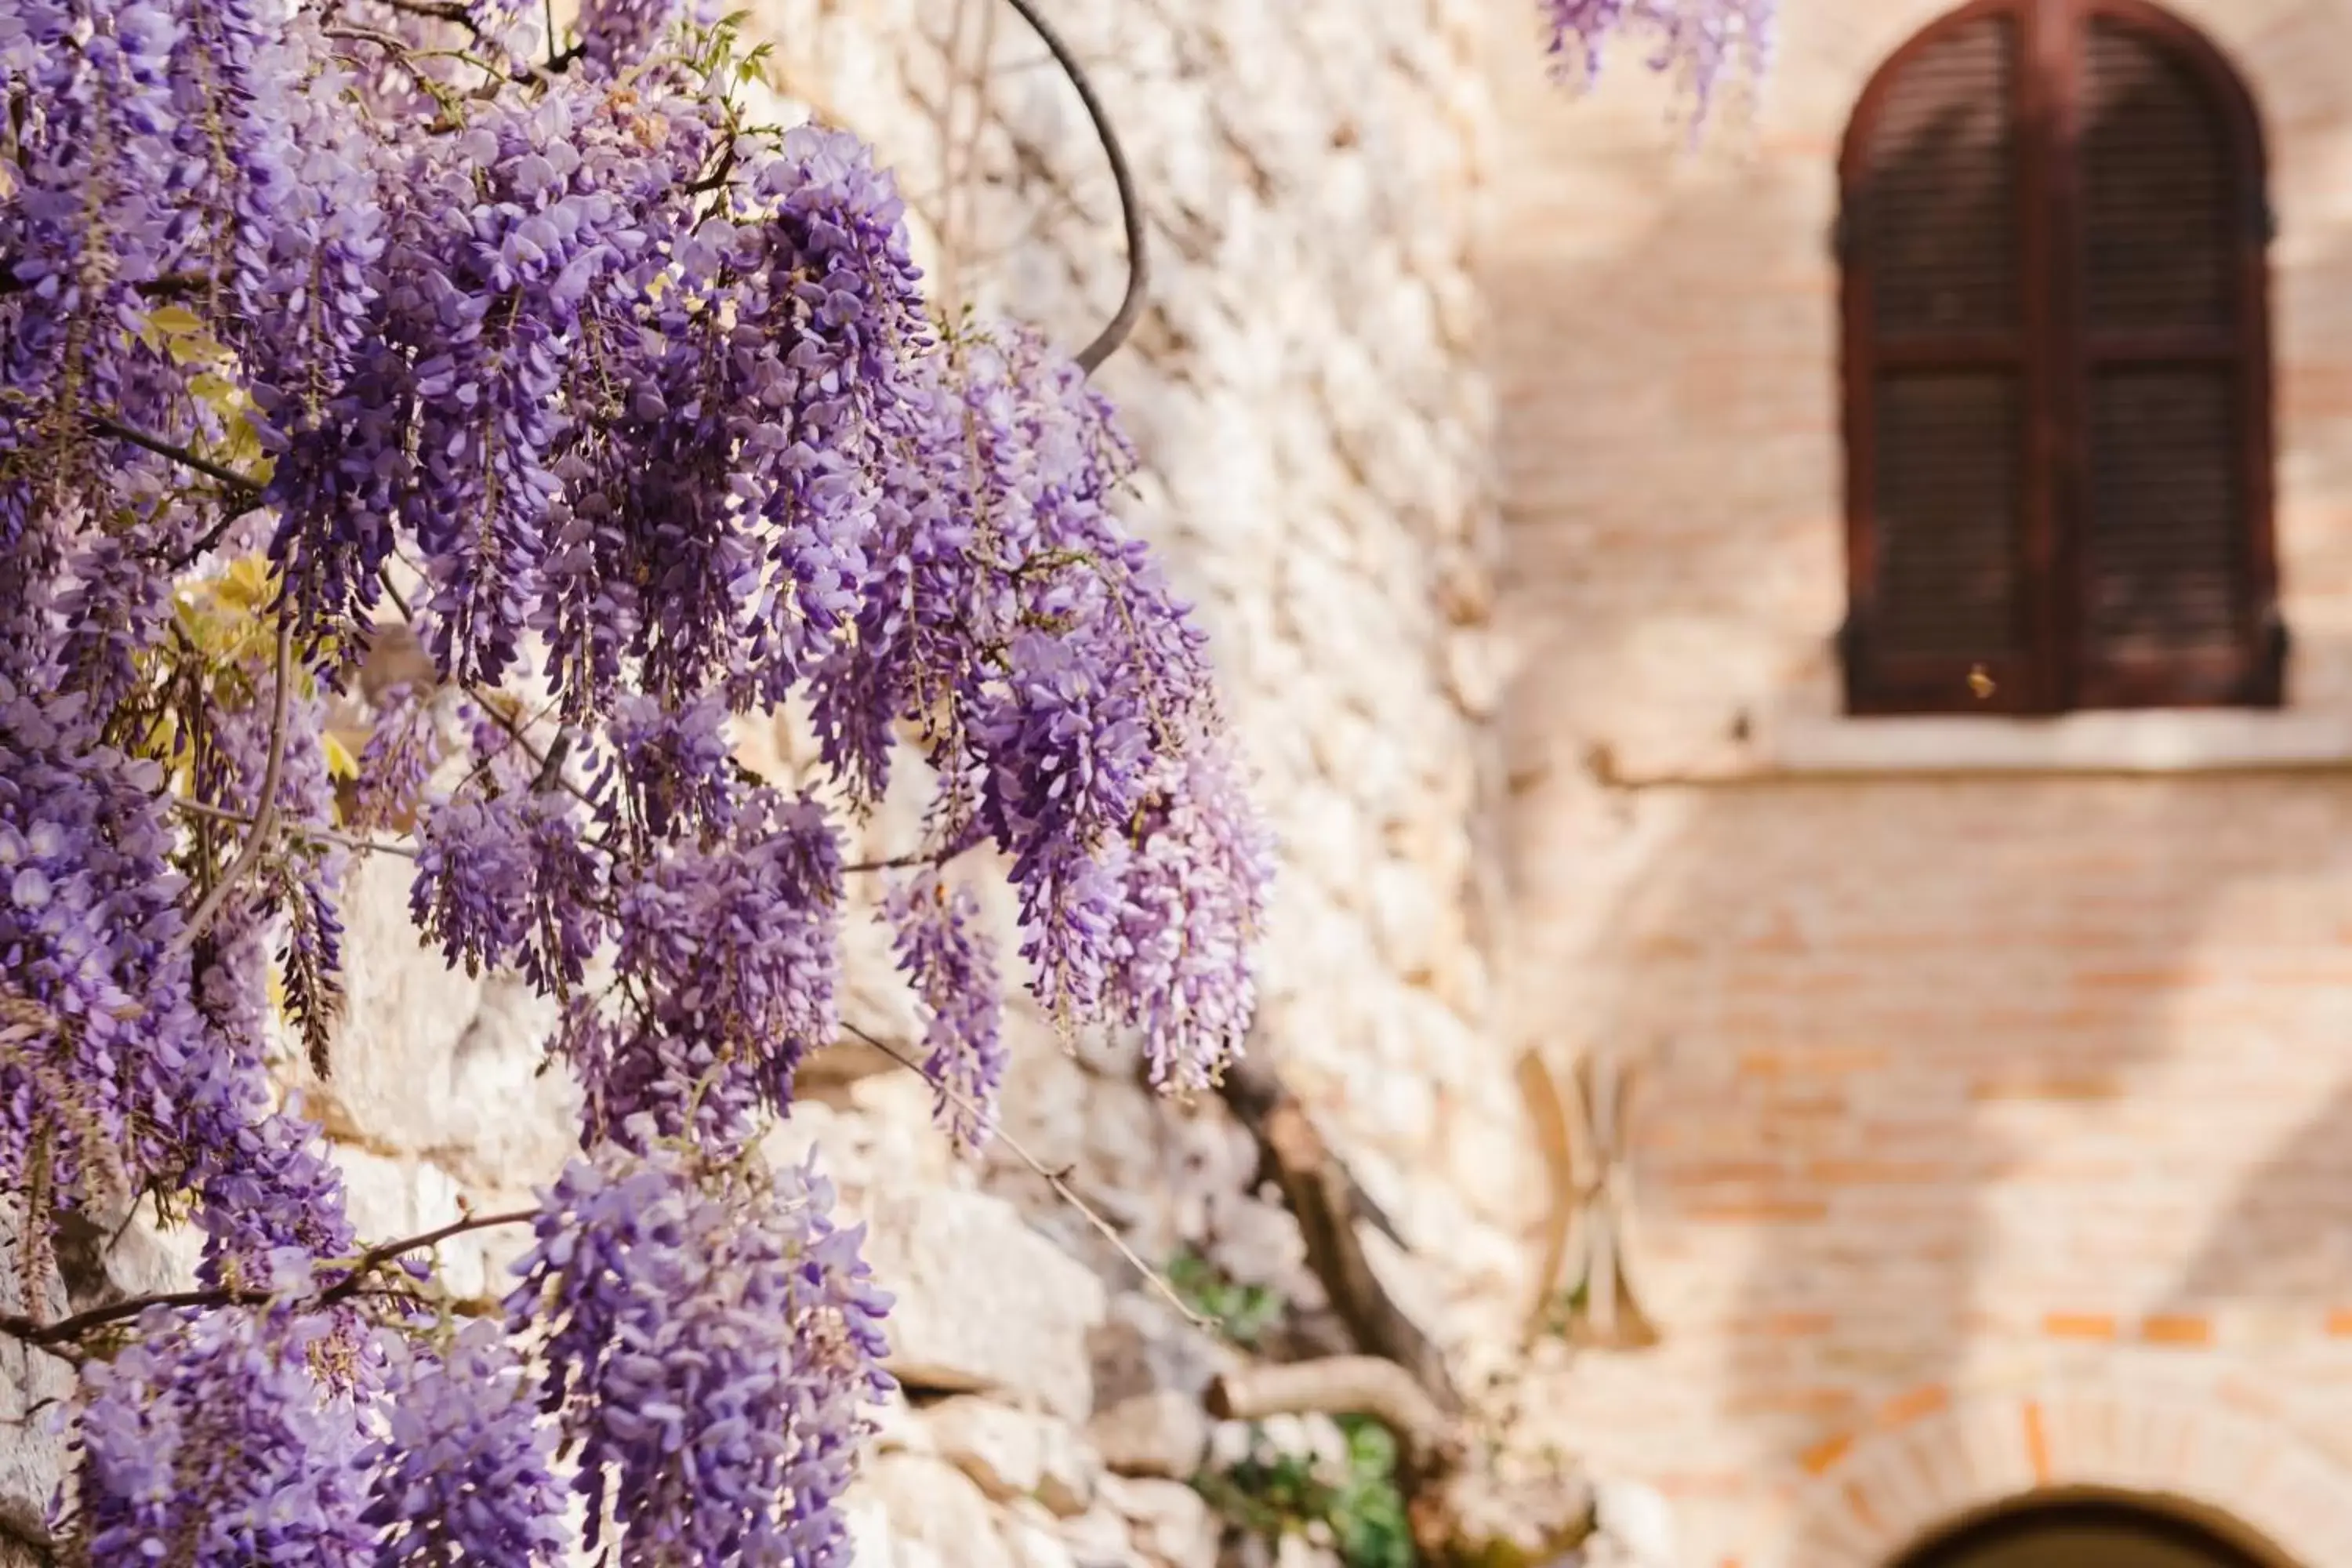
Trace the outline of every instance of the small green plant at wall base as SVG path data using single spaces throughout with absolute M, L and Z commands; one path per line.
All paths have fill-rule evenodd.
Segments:
M 1203 1472 L 1193 1484 L 1215 1512 L 1245 1531 L 1269 1540 L 1286 1533 L 1310 1533 L 1328 1539 L 1348 1568 L 1420 1568 L 1407 1522 L 1405 1501 L 1395 1477 L 1399 1449 L 1387 1427 L 1369 1417 L 1342 1416 L 1337 1422 L 1347 1441 L 1343 1466 L 1319 1468 L 1311 1455 L 1270 1450 L 1254 1428 L 1252 1455 L 1226 1470 Z
M 1342 1557 L 1349 1568 L 1414 1568 L 1418 1562 L 1408 1526 L 1405 1500 L 1395 1479 L 1399 1456 L 1397 1440 L 1385 1426 L 1369 1417 L 1341 1416 L 1338 1423 L 1348 1438 L 1349 1458 L 1347 1479 L 1337 1496 L 1329 1517 Z
M 1192 1310 L 1214 1322 L 1225 1338 L 1241 1347 L 1253 1349 L 1280 1317 L 1286 1304 L 1279 1294 L 1266 1286 L 1236 1282 L 1209 1259 L 1187 1248 L 1171 1258 L 1164 1270 L 1171 1286 Z

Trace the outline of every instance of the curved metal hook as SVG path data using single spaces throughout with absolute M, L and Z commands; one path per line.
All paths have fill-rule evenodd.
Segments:
M 1105 152 L 1119 198 L 1129 260 L 1126 291 L 1115 316 L 1075 358 L 1082 369 L 1090 374 L 1123 343 L 1142 313 L 1148 300 L 1149 272 L 1144 216 L 1136 195 L 1130 169 L 1106 109 L 1068 46 L 1029 0 L 1006 0 L 1040 38 L 1077 91 Z

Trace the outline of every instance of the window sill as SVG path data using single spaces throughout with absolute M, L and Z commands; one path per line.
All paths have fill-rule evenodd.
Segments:
M 1757 760 L 1764 772 L 1790 774 L 2036 773 L 2177 774 L 2352 768 L 2352 719 L 2336 715 L 2238 710 L 2154 710 L 2075 713 L 2040 719 L 1959 716 L 1785 719 L 1760 738 Z
M 2158 776 L 2352 770 L 2352 715 L 2221 710 L 2153 710 L 2076 713 L 2049 718 L 1973 716 L 1851 717 L 1824 714 L 1786 714 L 1759 721 L 1748 740 L 1683 767 L 1664 771 L 1617 766 L 1605 747 L 1593 753 L 1597 777 L 1617 787 L 1729 784 L 1800 779 L 2088 775 Z

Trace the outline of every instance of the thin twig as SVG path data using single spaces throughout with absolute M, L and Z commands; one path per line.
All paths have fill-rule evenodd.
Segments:
M 407 40 L 383 30 L 351 24 L 337 24 L 323 26 L 320 29 L 322 36 L 330 38 L 371 44 L 394 55 L 407 55 L 412 47 Z
M 110 419 L 97 417 L 90 420 L 92 429 L 127 442 L 205 475 L 246 495 L 258 497 L 265 488 L 249 477 L 204 458 L 186 448 Z
M 262 482 L 206 458 L 194 452 L 116 421 L 100 417 L 90 420 L 92 429 L 143 448 L 218 481 L 229 490 L 226 512 L 211 529 L 167 562 L 173 574 L 185 569 L 216 545 L 236 521 L 263 506 L 268 489 Z
M 381 1267 L 405 1254 L 436 1247 L 443 1241 L 477 1230 L 531 1222 L 539 1217 L 541 1211 L 535 1207 L 506 1211 L 488 1215 L 468 1215 L 415 1236 L 378 1245 L 362 1255 L 352 1271 L 318 1297 L 318 1306 L 330 1306 L 357 1292 L 362 1281 Z
M 166 299 L 189 295 L 208 289 L 213 281 L 208 276 L 199 273 L 181 272 L 145 280 L 131 280 L 124 285 L 143 297 Z M 26 291 L 28 286 L 18 278 L 13 268 L 0 268 L 0 296 Z
M 551 713 L 561 700 L 551 697 L 533 716 L 520 721 L 506 715 L 490 693 L 467 681 L 459 687 L 492 721 L 503 730 L 537 769 L 530 790 L 539 794 L 559 786 L 593 811 L 599 803 L 562 773 L 572 744 L 568 732 L 561 731 L 544 752 L 529 739 L 526 729 Z M 409 605 L 394 582 L 388 564 L 379 569 L 378 580 L 404 621 L 413 628 L 415 617 Z M 451 794 L 460 794 L 488 770 L 493 760 L 485 756 Z
M 958 857 L 967 849 L 977 846 L 973 844 L 942 850 L 913 852 L 890 858 L 848 863 L 840 868 L 844 873 L 872 873 L 888 870 L 939 867 Z
M 422 17 L 456 23 L 478 35 L 479 29 L 464 0 L 380 0 L 388 9 Z
M 195 909 L 179 934 L 178 944 L 183 950 L 193 945 L 218 915 L 234 886 L 259 859 L 276 828 L 278 808 L 278 795 L 284 760 L 292 685 L 293 616 L 281 613 L 274 658 L 275 689 L 268 745 L 254 824 L 234 860 Z
M 992 1126 L 992 1136 L 1051 1187 L 1056 1195 L 1084 1216 L 1145 1279 L 1194 1327 L 1213 1331 L 1216 1325 L 1187 1303 L 1171 1284 L 1128 1244 L 1110 1222 L 1075 1191 L 1066 1179 L 1066 1173 L 1049 1167 L 1001 1126 Z M 992 1125 L 995 1118 L 894 1046 L 853 1023 L 845 1021 L 842 1026 L 847 1032 L 925 1079 L 939 1094 L 982 1125 Z
M 1128 277 L 1125 293 L 1114 317 L 1077 355 L 1076 362 L 1089 374 L 1119 348 L 1141 316 L 1148 301 L 1149 278 L 1145 217 L 1135 189 L 1132 174 L 1108 112 L 1076 55 L 1040 14 L 1032 0 L 1007 0 L 1039 37 L 1075 87 L 1105 152 L 1120 202 L 1128 254 Z
M 174 574 L 191 566 L 217 545 L 237 521 L 264 505 L 264 492 L 258 489 L 236 492 L 230 508 L 214 526 L 168 561 L 168 568 Z
M 314 838 L 361 853 L 381 853 L 414 859 L 419 852 L 414 847 L 380 839 L 373 839 L 305 824 L 289 830 L 293 837 Z M 250 828 L 256 819 L 205 802 L 175 797 L 172 803 L 176 809 Z
M 153 1294 L 130 1298 L 44 1324 L 25 1314 L 0 1314 L 0 1334 L 34 1346 L 54 1345 L 80 1338 L 100 1328 L 137 1316 L 154 1307 L 201 1309 L 236 1305 L 262 1305 L 282 1299 L 273 1292 L 251 1289 L 218 1289 Z M 366 1279 L 385 1264 L 407 1253 L 436 1246 L 458 1235 L 480 1229 L 530 1222 L 541 1212 L 534 1208 L 466 1217 L 422 1234 L 373 1247 L 361 1256 L 352 1268 L 316 1296 L 310 1303 L 314 1309 L 328 1308 L 360 1294 Z

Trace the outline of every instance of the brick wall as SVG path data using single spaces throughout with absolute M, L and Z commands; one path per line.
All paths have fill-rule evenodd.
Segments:
M 2260 99 L 2272 139 L 2284 608 L 2297 639 L 2289 714 L 2213 727 L 2137 715 L 2060 765 L 1972 771 L 1968 736 L 1923 773 L 1914 746 L 1849 746 L 1844 772 L 1809 773 L 1772 737 L 1837 724 L 1831 637 L 1843 612 L 1832 227 L 1835 147 L 1853 98 L 1879 59 L 1944 7 L 1914 0 L 1794 4 L 1760 110 L 1685 153 L 1657 85 L 1628 73 L 1580 102 L 1548 96 L 1517 49 L 1496 49 L 1500 134 L 1485 255 L 1505 473 L 1507 620 L 1522 658 L 1507 705 L 1515 957 L 1506 984 L 1517 1037 L 1565 1054 L 1603 1040 L 1650 1058 L 1637 1117 L 1638 1270 L 1665 1338 L 1655 1351 L 1580 1358 L 1549 1401 L 1564 1432 L 1599 1464 L 1667 1484 L 1694 1568 L 1886 1562 L 1900 1528 L 1832 1552 L 1820 1532 L 1862 1508 L 1843 1489 L 1874 1434 L 1906 1428 L 1960 1399 L 2052 1384 L 2238 1412 L 2262 1445 L 2310 1444 L 2320 1476 L 2352 1457 L 2352 775 L 2340 726 L 2352 680 L 2352 132 L 2336 66 L 2352 44 L 2352 6 L 2340 0 L 2199 0 L 2179 6 L 2232 54 Z M 2326 1531 L 2229 1481 L 2212 1500 L 2319 1564 Z M 2206 771 L 2140 771 L 2126 752 L 2174 732 L 2234 737 L 2184 752 Z M 2336 737 L 2284 772 L 2263 740 L 2316 725 Z M 2061 1467 L 2019 1486 L 2086 1479 Z

